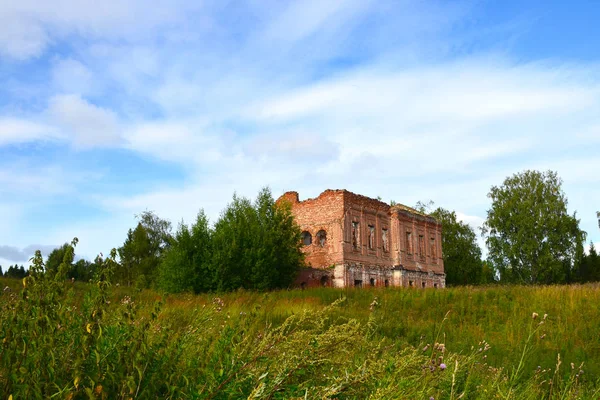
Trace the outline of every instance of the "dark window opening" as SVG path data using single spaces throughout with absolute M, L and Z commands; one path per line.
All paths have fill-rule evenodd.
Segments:
M 370 278 L 370 286 L 374 287 L 375 285 L 375 280 L 374 278 Z
M 312 236 L 308 231 L 304 231 L 303 233 L 302 231 L 302 241 L 305 246 L 311 245 L 312 243 Z
M 362 280 L 354 280 L 354 286 L 357 287 L 362 287 Z
M 321 286 L 328 286 L 328 282 L 329 280 L 327 276 L 322 276 L 320 282 L 321 282 Z
M 409 286 L 412 287 L 414 286 L 414 282 L 413 281 L 409 281 Z
M 436 283 L 434 283 L 434 288 L 438 289 L 436 288 L 438 288 L 438 284 Z
M 359 222 L 352 222 L 352 243 L 353 249 L 357 250 L 360 243 L 359 240 Z
M 320 247 L 324 247 L 326 244 L 327 239 L 327 235 L 325 231 L 324 230 L 320 230 L 317 234 L 316 236 L 317 238 L 317 242 Z
M 301 289 L 304 290 L 306 288 L 307 284 L 306 282 L 302 282 L 300 285 Z
M 422 282 L 422 288 L 425 288 L 426 286 L 426 282 Z
M 389 287 L 389 280 L 386 279 L 384 282 L 385 287 Z

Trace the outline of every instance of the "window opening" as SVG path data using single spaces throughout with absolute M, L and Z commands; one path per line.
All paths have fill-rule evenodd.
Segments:
M 388 231 L 387 229 L 382 229 L 382 241 L 383 251 L 385 252 L 389 252 L 389 248 Z
M 312 244 L 312 236 L 308 231 L 304 231 L 303 233 L 302 231 L 302 240 L 304 245 L 307 246 Z
M 324 230 L 320 230 L 317 234 L 317 242 L 320 247 L 324 247 L 326 243 L 327 239 L 327 235 L 325 231 Z
M 357 250 L 360 243 L 359 242 L 359 222 L 352 222 L 352 245 L 355 250 Z

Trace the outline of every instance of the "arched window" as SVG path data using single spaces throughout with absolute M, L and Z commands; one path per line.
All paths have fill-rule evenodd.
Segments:
M 312 243 L 312 236 L 308 231 L 304 231 L 303 233 L 302 231 L 302 241 L 305 246 L 311 245 Z
M 384 282 L 385 287 L 389 287 L 389 280 L 386 279 Z
M 326 244 L 327 240 L 327 235 L 325 231 L 324 230 L 320 230 L 316 235 L 318 245 L 323 248 Z
M 322 276 L 320 280 L 321 284 L 321 286 L 328 286 L 329 279 L 328 276 Z
M 375 285 L 375 280 L 374 278 L 370 278 L 370 286 L 374 287 Z

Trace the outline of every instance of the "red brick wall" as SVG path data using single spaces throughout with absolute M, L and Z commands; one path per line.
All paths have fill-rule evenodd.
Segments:
M 303 247 L 307 264 L 312 268 L 331 271 L 334 265 L 345 265 L 344 285 L 353 285 L 352 271 L 362 268 L 378 268 L 370 272 L 384 274 L 377 281 L 378 285 L 389 279 L 393 267 L 401 267 L 405 270 L 438 275 L 444 273 L 441 244 L 441 225 L 433 218 L 422 215 L 407 207 L 392 207 L 381 201 L 342 190 L 326 190 L 316 198 L 299 201 L 298 192 L 287 192 L 277 201 L 287 201 L 291 204 L 293 213 L 302 230 L 311 233 L 313 244 Z M 317 271 L 306 270 L 304 281 L 309 282 L 310 286 L 317 285 L 323 274 Z M 406 241 L 406 232 L 411 232 L 413 253 L 409 254 Z M 324 246 L 320 245 L 317 234 L 321 230 L 325 231 L 327 239 Z M 387 229 L 388 242 L 387 251 L 384 247 L 382 229 Z M 358 223 L 356 237 L 357 247 L 354 246 L 353 233 L 353 222 Z M 423 253 L 419 253 L 419 235 L 423 236 Z M 369 227 L 373 228 L 374 235 L 370 246 Z
M 302 248 L 306 255 L 307 264 L 315 268 L 324 268 L 343 263 L 343 232 L 342 227 L 344 219 L 344 208 L 343 191 L 326 190 L 319 197 L 299 202 L 297 192 L 287 192 L 277 201 L 286 200 L 291 203 L 294 216 L 301 229 L 310 233 L 312 237 L 312 244 Z M 326 232 L 326 243 L 322 248 L 318 242 L 317 233 L 322 230 Z

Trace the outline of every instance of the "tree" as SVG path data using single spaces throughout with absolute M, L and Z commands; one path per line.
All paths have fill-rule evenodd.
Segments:
M 528 170 L 505 179 L 502 187 L 493 186 L 488 195 L 492 200 L 492 204 L 487 213 L 487 219 L 482 229 L 482 234 L 487 235 L 486 242 L 492 262 L 498 267 L 503 281 L 527 283 L 549 283 L 564 282 L 567 277 L 565 271 L 572 268 L 577 244 L 584 240 L 586 234 L 579 229 L 579 222 L 575 214 L 571 216 L 567 212 L 567 199 L 561 188 L 562 182 L 554 171 L 543 172 Z
M 182 222 L 179 226 L 171 245 L 164 255 L 159 266 L 157 282 L 157 286 L 165 291 L 173 293 L 186 291 L 203 292 L 213 289 L 214 281 L 210 267 L 211 263 L 211 242 L 212 232 L 209 226 L 208 219 L 202 209 L 198 215 L 195 222 L 189 227 Z
M 63 260 L 68 248 L 70 244 L 66 243 L 60 247 L 53 250 L 48 256 L 45 265 L 46 270 L 49 274 L 54 275 L 58 272 L 58 269 Z
M 16 263 L 13 267 L 11 264 L 6 272 L 5 277 L 10 278 L 21 279 L 25 277 L 26 277 L 27 273 L 23 265 L 19 267 Z
M 4 276 L 3 275 L 3 272 L 1 264 L 0 266 L 0 277 Z
M 260 191 L 254 205 L 247 199 L 234 196 L 232 201 L 222 213 L 215 226 L 213 241 L 212 269 L 215 277 L 215 286 L 217 290 L 234 290 L 239 288 L 256 289 L 262 290 L 287 287 L 292 284 L 299 269 L 303 264 L 303 254 L 301 250 L 301 232 L 299 226 L 294 221 L 290 205 L 284 202 L 276 204 L 269 189 L 265 188 Z
M 160 262 L 161 257 L 165 251 L 169 248 L 172 240 L 171 231 L 171 223 L 158 217 L 157 215 L 150 211 L 145 211 L 138 217 L 140 221 L 134 230 L 130 229 L 123 245 L 118 250 L 121 261 L 121 267 L 116 275 L 117 280 L 120 280 L 128 285 L 132 285 L 135 281 L 137 286 L 148 287 L 154 283 L 157 268 Z
M 80 281 L 87 282 L 93 278 L 95 274 L 97 267 L 96 263 L 92 263 L 87 260 L 83 259 L 79 259 L 78 261 L 74 263 L 72 270 L 70 272 L 68 277 Z
M 600 281 L 600 257 L 597 252 L 595 248 L 594 243 L 591 243 L 590 246 L 589 253 L 586 258 L 586 262 L 588 266 L 588 273 L 589 281 L 595 282 Z
M 489 271 L 489 264 L 486 265 L 485 277 L 483 273 L 482 253 L 477 241 L 477 236 L 473 229 L 467 224 L 458 220 L 454 211 L 449 211 L 440 207 L 433 211 L 430 215 L 437 219 L 442 225 L 442 252 L 446 277 L 446 283 L 449 285 L 459 285 L 487 283 L 493 273 Z

